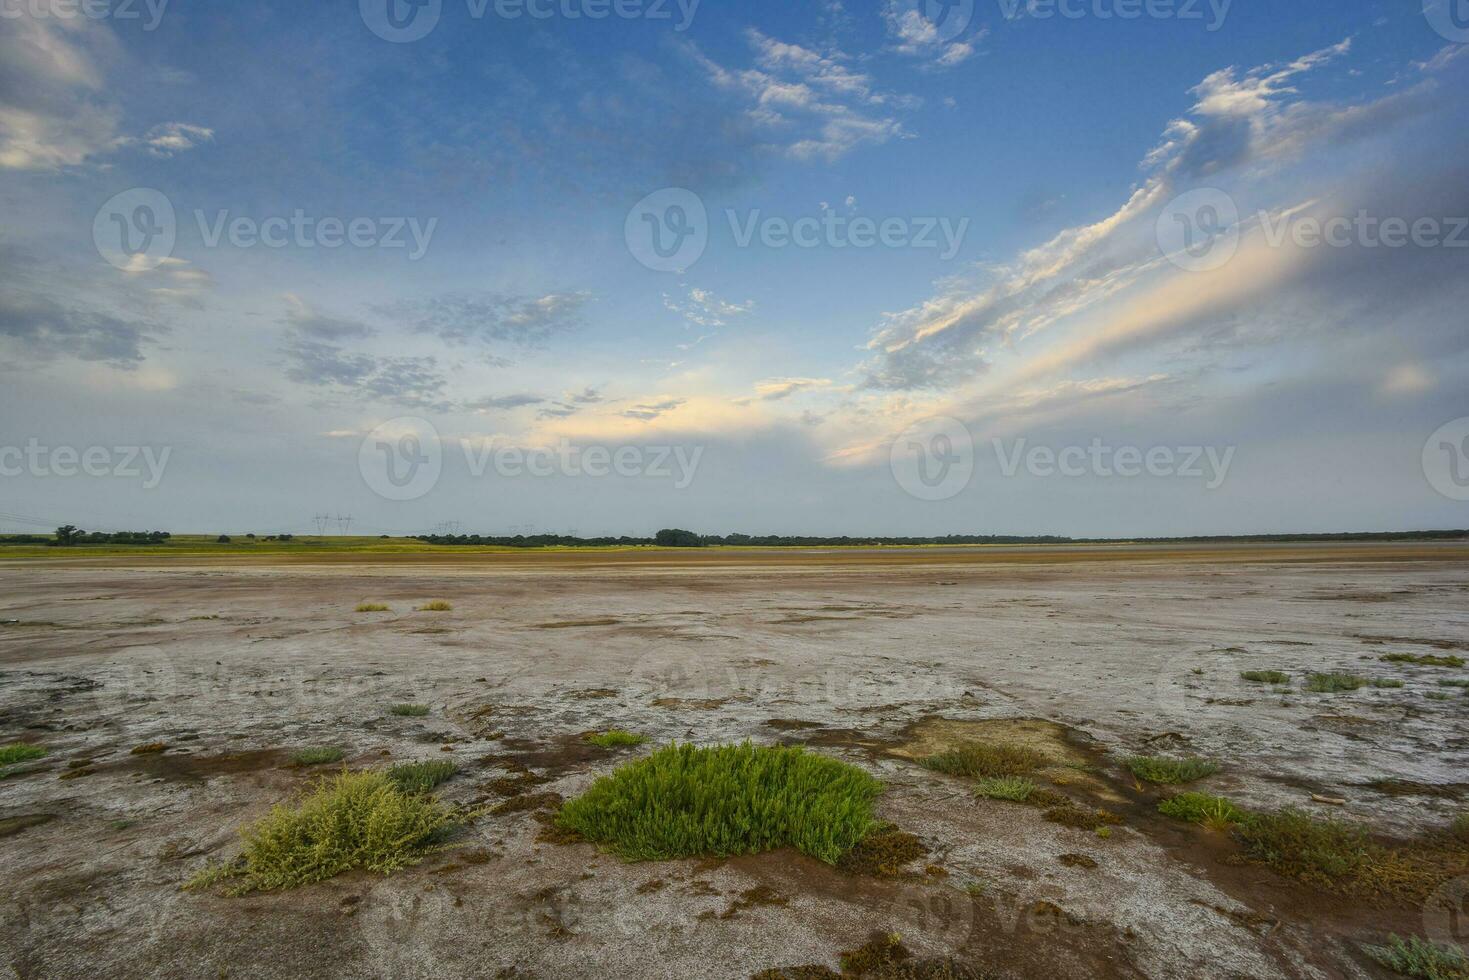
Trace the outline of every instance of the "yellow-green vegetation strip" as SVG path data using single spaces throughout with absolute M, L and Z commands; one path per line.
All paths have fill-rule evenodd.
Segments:
M 457 771 L 457 766 L 454 762 L 446 760 L 432 760 L 428 761 L 399 764 L 388 770 L 388 777 L 400 792 L 411 793 L 426 793 L 453 776 Z
M 980 779 L 976 788 L 976 794 L 982 797 L 1015 802 L 1027 802 L 1037 791 L 1038 787 L 1031 779 L 1021 776 L 1000 776 Z
M 920 764 L 929 769 L 957 776 L 984 778 L 1026 775 L 1052 762 L 1043 753 L 1026 747 L 1000 744 L 964 743 L 950 750 L 920 759 Z
M 419 611 L 432 612 L 443 612 L 452 611 L 453 607 L 451 603 L 445 600 L 431 600 L 419 607 Z
M 312 747 L 299 750 L 292 755 L 291 759 L 295 764 L 304 766 L 324 764 L 339 761 L 343 758 L 345 753 L 342 749 L 334 747 Z
M 360 613 L 369 612 L 385 612 L 391 610 L 386 604 L 376 603 L 364 602 L 359 604 L 355 607 L 355 611 Z
M 1281 685 L 1289 683 L 1290 675 L 1284 672 L 1276 670 L 1253 670 L 1240 672 L 1241 678 L 1248 681 Z
M 591 733 L 583 737 L 589 743 L 600 747 L 609 748 L 641 745 L 647 741 L 647 737 L 642 735 L 619 729 L 612 729 L 599 733 Z
M 1460 668 L 1464 666 L 1466 661 L 1461 657 L 1450 655 L 1418 655 L 1399 653 L 1383 656 L 1379 658 L 1382 662 L 1411 664 L 1419 666 L 1448 667 Z
M 297 807 L 277 806 L 268 815 L 243 830 L 244 852 L 236 862 L 208 867 L 185 886 L 194 888 L 229 882 L 231 893 L 291 888 L 322 881 L 352 869 L 387 874 L 417 862 L 455 825 L 452 811 L 432 796 L 400 792 L 384 772 L 344 773 L 322 780 Z
M 859 768 L 797 747 L 761 747 L 748 742 L 704 748 L 673 743 L 596 781 L 584 795 L 566 804 L 557 818 L 557 825 L 606 847 L 626 860 L 661 860 L 705 855 L 722 856 L 761 852 L 789 846 L 830 865 L 879 827 L 872 810 L 883 784 Z
M 1469 814 L 1458 817 L 1447 830 L 1391 847 L 1373 840 L 1367 827 L 1334 818 L 1320 818 L 1291 807 L 1271 812 L 1250 812 L 1223 798 L 1185 792 L 1158 804 L 1164 815 L 1222 830 L 1229 829 L 1244 848 L 1247 857 L 1279 873 L 1334 893 L 1362 895 L 1379 894 L 1420 901 L 1444 882 L 1469 873 Z
M 419 717 L 428 715 L 430 711 L 428 706 L 420 704 L 395 704 L 389 708 L 389 713 L 396 716 L 413 717 Z
M 5 746 L 0 746 L 0 765 L 5 765 L 34 760 L 45 756 L 49 751 L 44 747 L 26 743 L 13 743 Z
M 1139 779 L 1153 783 L 1169 785 L 1191 782 L 1217 773 L 1220 767 L 1216 762 L 1196 757 L 1178 758 L 1135 756 L 1125 760 L 1127 767 Z
M 1403 976 L 1425 980 L 1466 980 L 1469 976 L 1469 959 L 1461 949 L 1453 946 L 1436 944 L 1417 937 L 1403 937 L 1391 934 L 1386 945 L 1369 945 L 1363 947 L 1364 952 L 1381 965 Z
M 1333 672 L 1331 673 L 1313 673 L 1308 676 L 1304 688 L 1307 692 L 1316 693 L 1334 693 L 1354 691 L 1369 684 L 1369 679 L 1343 672 Z

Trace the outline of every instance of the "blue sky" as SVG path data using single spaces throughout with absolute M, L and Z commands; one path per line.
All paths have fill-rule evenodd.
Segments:
M 95 3 L 89 18 L 62 0 L 4 0 L 0 43 L 0 526 L 22 531 L 63 521 L 101 528 L 306 530 L 315 512 L 353 513 L 358 530 L 416 533 L 453 520 L 467 529 L 641 533 L 672 524 L 711 532 L 1168 534 L 1466 526 L 1465 502 L 1444 481 L 1436 431 L 1465 416 L 1469 233 L 1464 92 L 1469 58 L 1451 8 L 1404 3 L 976 2 L 936 16 L 917 0 L 668 4 L 622 0 L 625 16 L 589 17 L 598 0 L 560 0 L 514 19 L 470 0 L 393 7 L 415 40 L 386 28 L 386 2 Z M 692 474 L 473 471 L 478 451 L 564 447 L 698 452 Z M 1096 442 L 1112 449 L 1213 450 L 1228 472 L 1123 474 L 1091 460 L 1076 474 L 1005 462 L 1038 446 L 1055 452 Z M 363 448 L 408 430 L 432 439 L 444 462 L 431 487 L 407 500 L 379 492 Z M 161 477 L 73 474 L 51 451 L 145 447 L 170 453 Z M 642 207 L 671 234 L 669 202 L 698 202 L 697 252 L 650 269 Z M 1426 223 L 1413 242 L 1386 248 L 1356 221 L 1338 246 L 1294 237 L 1299 227 L 1358 217 Z M 958 455 L 966 479 L 936 498 L 905 479 L 907 447 Z M 162 199 L 169 234 L 130 256 L 108 237 Z M 360 225 L 360 242 L 331 247 L 321 222 Z M 891 229 L 883 243 L 852 243 L 853 220 Z M 257 237 L 299 215 L 305 229 L 267 247 Z M 1206 256 L 1180 252 L 1182 228 L 1197 224 Z M 805 221 L 811 247 L 782 244 L 781 230 Z

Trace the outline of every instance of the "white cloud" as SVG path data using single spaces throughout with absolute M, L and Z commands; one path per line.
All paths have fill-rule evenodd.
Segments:
M 687 298 L 681 300 L 667 294 L 663 296 L 665 308 L 680 315 L 689 322 L 702 327 L 717 328 L 727 325 L 728 318 L 750 312 L 753 308 L 753 300 L 735 304 L 721 299 L 708 290 L 696 287 L 688 287 Z
M 33 16 L 23 5 L 4 17 L 4 30 L 0 32 L 0 169 L 51 171 L 77 166 L 131 144 L 143 144 L 156 156 L 172 156 L 213 137 L 211 129 L 177 121 L 156 126 L 140 139 L 119 134 L 121 110 L 116 101 L 115 82 L 123 56 L 108 26 L 88 17 Z

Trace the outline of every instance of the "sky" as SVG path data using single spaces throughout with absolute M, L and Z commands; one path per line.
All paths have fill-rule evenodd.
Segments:
M 91 529 L 246 533 L 337 531 L 632 534 L 679 526 L 707 533 L 1174 535 L 1469 527 L 1469 12 L 1462 0 L 1295 0 L 810 0 L 260 0 L 0 0 L 0 530 Z

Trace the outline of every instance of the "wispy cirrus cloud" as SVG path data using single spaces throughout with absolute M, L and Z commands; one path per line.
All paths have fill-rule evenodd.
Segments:
M 376 306 L 374 312 L 404 324 L 417 332 L 431 334 L 453 344 L 481 343 L 486 344 L 502 343 L 518 347 L 538 347 L 555 336 L 569 332 L 582 324 L 582 310 L 591 299 L 590 292 L 575 291 L 549 293 L 533 297 L 462 293 L 417 300 L 405 300 Z
M 863 144 L 877 145 L 908 135 L 897 114 L 922 104 L 918 97 L 883 91 L 869 74 L 850 68 L 851 57 L 835 49 L 824 54 L 800 45 L 781 41 L 752 28 L 745 33 L 753 55 L 753 66 L 740 69 L 727 68 L 691 46 L 691 53 L 715 87 L 744 99 L 746 118 L 771 146 L 798 160 L 824 159 L 832 162 Z

